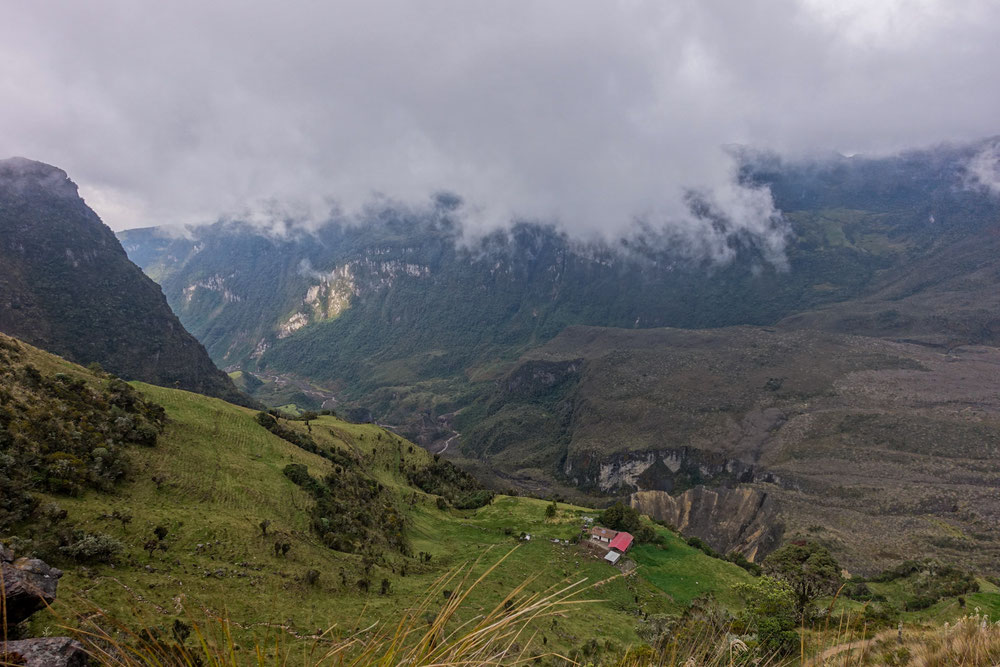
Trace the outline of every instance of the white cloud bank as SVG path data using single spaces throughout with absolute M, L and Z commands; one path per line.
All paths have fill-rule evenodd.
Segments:
M 638 219 L 683 235 L 710 254 L 719 250 L 718 239 L 688 213 L 684 192 L 693 187 L 734 227 L 755 235 L 780 260 L 781 228 L 766 192 L 738 189 L 723 144 L 744 143 L 790 152 L 828 150 L 882 152 L 914 145 L 995 135 L 1000 114 L 1000 4 L 989 0 L 678 0 L 497 2 L 491 1 L 270 2 L 173 0 L 166 2 L 35 0 L 6 5 L 0 33 L 0 154 L 30 156 L 65 168 L 97 211 L 115 228 L 206 221 L 247 212 L 267 220 L 278 201 L 307 217 L 324 214 L 334 200 L 348 213 L 380 194 L 405 203 L 423 202 L 436 190 L 455 191 L 466 200 L 470 226 L 485 228 L 519 217 L 546 220 L 585 236 L 622 234 Z

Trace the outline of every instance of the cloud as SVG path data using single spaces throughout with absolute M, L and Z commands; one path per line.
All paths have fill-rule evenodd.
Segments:
M 38 0 L 6 6 L 0 33 L 0 154 L 23 155 L 64 167 L 98 211 L 115 228 L 249 216 L 265 223 L 291 209 L 298 220 L 323 216 L 333 202 L 348 216 L 379 195 L 416 206 L 440 190 L 460 194 L 467 227 L 480 231 L 508 223 L 512 217 L 549 221 L 582 238 L 619 236 L 642 223 L 682 236 L 694 250 L 725 259 L 728 236 L 744 233 L 759 239 L 773 261 L 780 262 L 783 231 L 766 191 L 739 188 L 724 144 L 743 143 L 796 154 L 816 151 L 883 152 L 939 141 L 971 139 L 996 133 L 1000 96 L 994 73 L 1000 58 L 1000 5 L 989 0 L 677 0 L 497 2 L 485 0 L 355 3 L 172 0 L 168 2 Z M 694 191 L 713 214 L 700 220 L 688 208 Z
M 987 144 L 969 160 L 966 166 L 966 184 L 969 188 L 984 190 L 994 195 L 1000 195 L 1000 140 L 996 140 Z

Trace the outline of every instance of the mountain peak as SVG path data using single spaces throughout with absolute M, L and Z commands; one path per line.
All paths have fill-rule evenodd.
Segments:
M 0 160 L 0 187 L 7 189 L 22 190 L 40 188 L 52 193 L 67 197 L 78 197 L 77 185 L 70 179 L 65 171 L 57 167 L 39 161 L 17 156 Z

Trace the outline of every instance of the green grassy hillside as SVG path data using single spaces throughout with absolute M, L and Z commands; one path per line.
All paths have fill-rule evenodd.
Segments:
M 628 577 L 569 541 L 580 532 L 584 516 L 597 516 L 594 510 L 560 503 L 554 516 L 547 516 L 547 501 L 532 498 L 501 496 L 478 510 L 439 509 L 438 499 L 408 484 L 409 471 L 432 464 L 432 454 L 376 426 L 348 423 L 327 415 L 308 423 L 281 420 L 285 427 L 311 436 L 320 448 L 360 460 L 364 471 L 384 486 L 387 499 L 403 514 L 412 557 L 389 549 L 344 553 L 327 548 L 309 525 L 313 498 L 283 473 L 288 464 L 302 464 L 317 479 L 334 471 L 335 462 L 292 445 L 259 426 L 254 411 L 192 393 L 137 383 L 133 385 L 145 399 L 165 407 L 167 422 L 154 447 L 128 447 L 129 475 L 109 492 L 86 490 L 73 497 L 34 489 L 42 505 L 58 504 L 76 531 L 113 537 L 125 547 L 113 563 L 80 564 L 54 550 L 44 555 L 65 571 L 54 613 L 71 619 L 94 603 L 113 617 L 169 630 L 175 619 L 209 610 L 230 617 L 238 643 L 246 646 L 275 633 L 304 652 L 317 632 L 335 626 L 345 634 L 360 623 L 391 622 L 422 599 L 441 576 L 466 564 L 481 572 L 507 555 L 505 560 L 470 597 L 462 612 L 465 618 L 493 607 L 518 585 L 530 579 L 528 590 L 540 591 L 562 582 L 585 580 L 599 585 L 581 596 L 598 600 L 581 612 L 565 614 L 537 629 L 546 649 L 573 652 L 592 639 L 617 651 L 639 642 L 637 628 L 641 615 L 680 614 L 695 597 L 714 593 L 727 604 L 734 603 L 729 587 L 750 576 L 733 565 L 707 557 L 660 527 L 665 545 L 636 548 L 637 573 Z M 32 363 L 44 376 L 58 372 L 99 388 L 107 379 L 22 344 L 23 362 Z M 60 621 L 45 612 L 31 620 L 33 633 L 48 634 Z M 14 526 L 0 537 L 17 545 L 24 526 Z M 274 542 L 290 544 L 286 555 L 275 555 Z M 157 527 L 167 530 L 162 540 L 156 538 Z M 270 521 L 265 538 L 259 524 Z M 357 582 L 370 581 L 367 590 Z
M 465 567 L 475 577 L 497 564 L 487 578 L 473 589 L 448 628 L 488 613 L 524 583 L 520 598 L 574 582 L 584 582 L 579 598 L 593 601 L 534 622 L 520 646 L 529 655 L 555 653 L 611 665 L 627 650 L 661 638 L 673 622 L 684 623 L 726 610 L 738 614 L 741 605 L 733 586 L 753 579 L 743 568 L 707 555 L 662 526 L 654 527 L 661 543 L 639 544 L 628 555 L 637 568 L 626 576 L 572 540 L 595 510 L 560 502 L 552 514 L 548 500 L 500 495 L 479 509 L 457 510 L 411 485 L 415 471 L 436 467 L 434 455 L 374 425 L 349 423 L 328 415 L 306 422 L 281 419 L 286 438 L 311 438 L 319 453 L 308 452 L 264 428 L 254 411 L 188 392 L 136 383 L 132 386 L 147 404 L 163 406 L 167 420 L 154 446 L 126 445 L 127 476 L 110 487 L 77 489 L 71 496 L 37 485 L 30 487 L 43 518 L 66 512 L 52 527 L 53 535 L 98 536 L 120 542 L 123 550 L 113 558 L 78 558 L 38 538 L 40 528 L 15 523 L 0 530 L 0 539 L 26 554 L 36 550 L 65 572 L 54 609 L 34 616 L 27 631 L 34 636 L 60 633 L 59 626 L 112 619 L 127 626 L 148 628 L 162 638 L 172 638 L 176 623 L 205 622 L 206 615 L 224 617 L 238 651 L 231 664 L 252 662 L 251 651 L 312 665 L 327 642 L 362 631 L 363 635 L 391 625 L 425 600 L 432 611 L 446 603 L 446 591 L 462 587 L 460 580 L 442 580 Z M 285 474 L 290 466 L 302 466 L 314 480 L 356 469 L 381 486 L 378 500 L 401 514 L 408 548 L 399 551 L 376 541 L 358 546 L 353 554 L 329 549 L 314 528 L 314 497 Z M 900 611 L 923 595 L 930 603 L 900 616 L 912 628 L 934 628 L 977 607 L 991 614 L 1000 610 L 996 582 L 978 578 L 978 589 L 941 594 L 965 573 L 920 565 L 895 578 L 868 581 L 869 590 Z M 35 368 L 42 382 L 70 383 L 99 410 L 101 393 L 113 380 L 4 337 L 5 349 L 16 352 L 2 377 L 4 390 L 16 396 L 17 380 L 27 364 Z M 817 651 L 841 638 L 815 628 L 806 633 L 807 652 Z M 866 603 L 840 596 L 835 611 L 864 621 Z M 58 414 L 58 397 L 37 402 Z M 462 485 L 457 472 L 447 484 Z M 429 621 L 427 611 L 416 622 Z

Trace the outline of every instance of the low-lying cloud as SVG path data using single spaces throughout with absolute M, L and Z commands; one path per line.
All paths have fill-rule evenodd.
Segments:
M 994 195 L 1000 195 L 1000 139 L 988 143 L 970 159 L 966 167 L 968 186 L 977 189 L 982 189 Z
M 217 1 L 148 3 L 39 1 L 9 4 L 0 27 L 0 153 L 41 159 L 66 169 L 94 208 L 115 228 L 214 221 L 221 217 L 247 217 L 264 225 L 287 216 L 322 220 L 332 208 L 350 216 L 378 196 L 417 206 L 439 190 L 460 194 L 465 226 L 479 232 L 518 219 L 549 221 L 583 238 L 624 236 L 637 224 L 665 230 L 698 252 L 725 260 L 733 233 L 754 236 L 771 262 L 781 264 L 784 228 L 767 191 L 738 186 L 726 144 L 743 143 L 795 154 L 815 151 L 886 152 L 910 146 L 996 134 L 1000 103 L 994 65 L 1000 61 L 1000 5 L 989 0 L 775 0 L 582 2 L 578 0 L 516 3 L 485 0 L 355 3 Z M 693 192 L 708 217 L 690 211 Z

